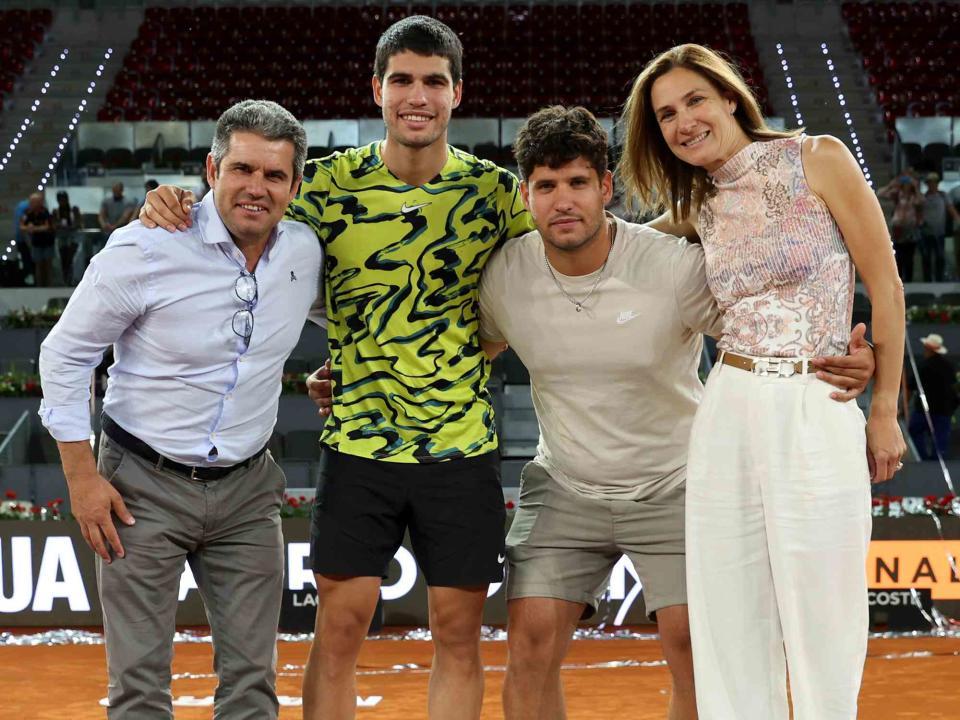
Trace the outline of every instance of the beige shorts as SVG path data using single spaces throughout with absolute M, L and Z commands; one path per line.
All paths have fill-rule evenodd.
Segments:
M 538 464 L 530 462 L 522 470 L 519 506 L 507 536 L 507 598 L 544 597 L 584 603 L 593 611 L 607 586 L 610 571 L 624 553 L 629 557 L 640 579 L 647 614 L 652 620 L 657 609 L 687 603 L 686 588 L 684 525 L 685 488 L 684 484 L 657 497 L 636 501 L 595 499 L 582 496 L 561 486 Z

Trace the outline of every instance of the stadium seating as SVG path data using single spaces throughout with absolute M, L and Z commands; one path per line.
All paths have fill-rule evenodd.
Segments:
M 955 61 L 960 51 L 960 5 L 953 2 L 849 2 L 843 4 L 842 10 L 852 42 L 861 55 L 867 77 L 883 110 L 884 121 L 892 135 L 896 118 L 903 116 L 960 116 L 960 96 L 957 92 L 959 73 Z M 938 158 L 932 155 L 921 159 L 929 164 L 938 164 Z M 912 153 L 919 166 L 921 160 L 915 147 L 904 152 Z M 933 149 L 930 153 L 939 153 L 941 149 Z
M 37 46 L 43 39 L 52 22 L 52 10 L 38 8 L 30 10 L 17 9 L 11 10 L 0 10 L 0 111 L 3 107 L 3 96 L 11 93 L 17 80 L 22 74 L 27 63 L 32 60 Z
M 375 117 L 368 81 L 376 38 L 389 24 L 413 13 L 433 14 L 459 33 L 465 46 L 465 78 L 469 84 L 458 117 L 521 117 L 548 103 L 581 103 L 604 115 L 616 115 L 638 70 L 656 53 L 682 41 L 704 42 L 735 57 L 765 105 L 769 105 L 745 3 L 711 4 L 596 4 L 578 5 L 529 5 L 475 4 L 427 6 L 320 5 L 313 7 L 150 7 L 98 116 L 99 121 L 215 119 L 228 104 L 253 95 L 277 100 L 303 119 Z

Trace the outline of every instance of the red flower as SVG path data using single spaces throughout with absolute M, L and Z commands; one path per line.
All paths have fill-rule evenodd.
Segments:
M 514 509 L 515 505 L 516 504 L 512 501 L 507 501 L 505 504 L 505 508 L 508 509 Z
M 872 506 L 874 507 L 878 507 L 884 505 L 884 499 L 880 497 L 873 497 L 872 500 Z
M 16 498 L 17 496 L 15 492 L 11 490 L 7 490 L 5 493 L 5 497 L 9 500 L 17 499 Z
M 950 317 L 948 312 L 943 310 L 940 314 L 940 318 L 941 322 L 945 323 L 949 321 Z
M 298 508 L 300 504 L 298 500 L 296 498 L 292 497 L 288 497 L 287 502 L 290 506 L 294 508 Z
M 300 497 L 299 495 L 299 500 L 302 504 L 303 503 L 307 502 L 307 498 L 305 496 L 301 495 Z
M 31 513 L 36 514 L 40 514 L 42 509 L 38 506 L 34 506 L 32 507 L 31 508 Z

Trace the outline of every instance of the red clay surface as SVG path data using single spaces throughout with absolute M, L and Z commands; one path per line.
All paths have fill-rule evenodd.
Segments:
M 865 720 L 921 719 L 926 720 L 960 720 L 956 688 L 960 670 L 960 638 L 908 638 L 872 640 L 870 646 L 862 693 L 860 717 Z M 3 718 L 22 720 L 80 720 L 106 717 L 99 701 L 105 694 L 105 654 L 101 646 L 0 647 L 0 694 Z M 667 705 L 669 680 L 666 667 L 586 667 L 608 662 L 646 662 L 663 660 L 658 642 L 641 640 L 582 640 L 574 642 L 564 673 L 570 719 L 627 718 L 634 720 L 664 720 Z M 375 705 L 358 709 L 358 718 L 409 720 L 426 717 L 426 684 L 432 649 L 425 641 L 367 641 L 361 655 L 358 691 L 362 698 L 380 697 Z M 212 698 L 214 686 L 210 644 L 177 644 L 173 673 L 200 675 L 173 680 L 174 698 Z M 486 671 L 486 699 L 482 717 L 486 720 L 502 719 L 500 700 L 506 651 L 505 642 L 484 642 L 482 648 Z M 279 643 L 279 694 L 299 703 L 302 669 L 309 646 L 305 643 Z M 212 706 L 175 708 L 177 720 L 212 718 Z M 282 720 L 300 719 L 300 707 L 284 706 L 281 712 Z M 412 664 L 419 667 L 397 671 L 393 665 Z

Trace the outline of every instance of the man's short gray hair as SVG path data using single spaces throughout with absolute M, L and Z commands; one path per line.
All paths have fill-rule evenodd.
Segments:
M 252 132 L 272 141 L 277 140 L 288 140 L 294 145 L 293 169 L 295 178 L 302 176 L 307 154 L 307 140 L 305 131 L 301 123 L 287 110 L 277 103 L 266 100 L 244 100 L 232 106 L 221 115 L 217 122 L 211 149 L 215 165 L 218 171 L 222 160 L 229 150 L 231 136 L 235 132 Z

